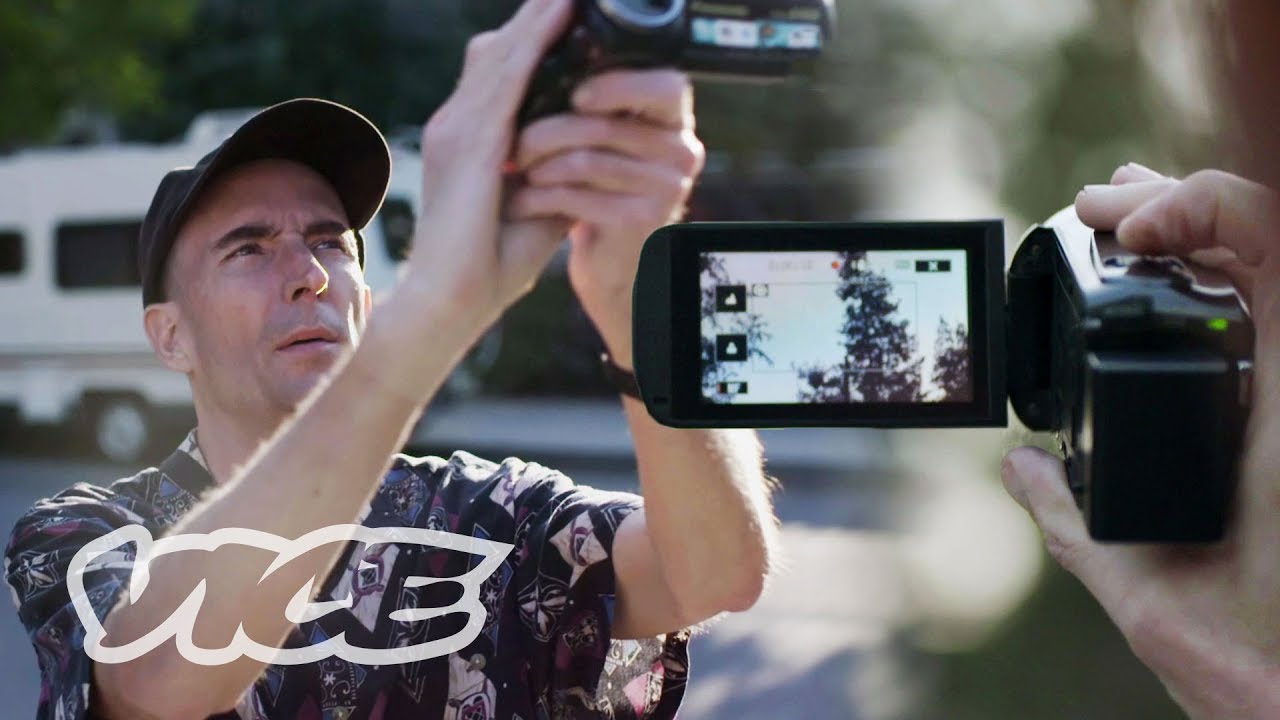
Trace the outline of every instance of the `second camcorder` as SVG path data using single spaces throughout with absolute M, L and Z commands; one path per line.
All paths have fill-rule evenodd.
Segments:
M 634 364 L 644 403 L 658 422 L 677 427 L 862 426 L 908 428 L 1006 425 L 1008 405 L 1029 429 L 1058 433 L 1072 488 L 1094 539 L 1131 542 L 1208 542 L 1222 537 L 1232 496 L 1248 406 L 1253 330 L 1246 308 L 1226 276 L 1171 258 L 1139 257 L 1123 251 L 1113 236 L 1084 227 L 1070 207 L 1025 234 L 1006 275 L 1003 230 L 999 221 L 944 223 L 702 223 L 668 226 L 650 236 L 641 258 L 634 294 Z

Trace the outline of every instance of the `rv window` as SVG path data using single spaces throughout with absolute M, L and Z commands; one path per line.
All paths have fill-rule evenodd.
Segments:
M 137 261 L 137 244 L 141 222 L 68 223 L 58 227 L 56 239 L 57 284 L 63 288 L 103 288 L 137 286 L 141 284 Z
M 0 231 L 0 275 L 20 273 L 24 267 L 24 248 L 22 235 L 16 232 L 8 231 Z
M 384 238 L 385 249 L 389 258 L 397 263 L 407 258 L 411 245 L 414 228 L 414 217 L 411 205 L 405 199 L 389 198 L 384 203 L 379 214 L 379 220 Z

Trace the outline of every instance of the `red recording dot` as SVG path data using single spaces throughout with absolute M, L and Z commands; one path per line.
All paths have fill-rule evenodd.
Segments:
M 831 264 L 832 268 L 837 270 L 841 267 L 839 261 L 833 261 Z

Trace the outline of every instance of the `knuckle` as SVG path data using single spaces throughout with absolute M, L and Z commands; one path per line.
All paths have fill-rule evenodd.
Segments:
M 676 152 L 676 166 L 683 174 L 694 174 L 700 171 L 705 161 L 705 148 L 699 139 L 690 132 L 685 132 Z
M 1180 209 L 1200 215 L 1206 213 L 1215 213 L 1221 196 L 1228 191 L 1233 177 L 1226 173 L 1218 170 L 1202 170 L 1189 175 L 1180 185 L 1178 189 Z
M 482 62 L 491 52 L 498 39 L 496 31 L 487 31 L 475 35 L 467 42 L 464 56 L 466 65 Z
M 1214 171 L 1200 171 L 1188 177 L 1181 186 L 1172 208 L 1178 236 L 1185 241 L 1207 234 L 1212 234 L 1216 227 L 1219 208 L 1219 193 L 1223 185 L 1223 178 Z M 1210 236 L 1203 240 L 1214 240 Z
M 1082 565 L 1085 549 L 1077 543 L 1071 542 L 1052 532 L 1045 530 L 1043 532 L 1046 549 L 1049 554 L 1059 565 L 1072 574 L 1077 574 Z
M 699 138 L 691 132 L 687 132 L 686 146 L 691 156 L 691 164 L 689 170 L 692 173 L 697 173 L 701 171 L 705 165 L 706 159 L 706 150 L 705 146 Z
M 1201 191 L 1216 188 L 1229 182 L 1231 176 L 1227 173 L 1223 171 L 1215 169 L 1203 169 L 1193 173 L 1185 178 L 1184 185 L 1189 188 L 1193 188 Z

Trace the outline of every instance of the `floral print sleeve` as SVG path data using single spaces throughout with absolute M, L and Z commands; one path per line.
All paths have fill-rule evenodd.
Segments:
M 83 651 L 85 631 L 70 600 L 66 579 L 67 567 L 81 546 L 118 528 L 140 520 L 128 508 L 116 503 L 114 493 L 90 485 L 79 484 L 55 497 L 36 504 L 15 526 L 5 553 L 5 576 L 18 609 L 19 617 L 35 649 L 42 685 L 36 715 L 37 719 L 79 720 L 95 716 L 89 711 L 93 661 Z M 86 569 L 83 580 L 87 596 L 101 620 L 127 587 L 133 551 L 124 548 L 101 557 Z

